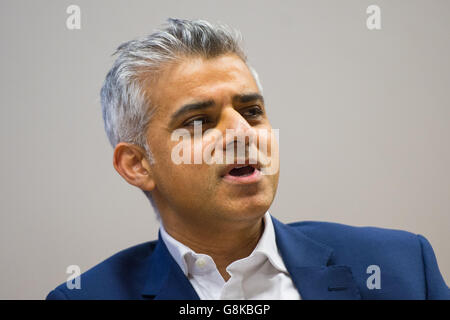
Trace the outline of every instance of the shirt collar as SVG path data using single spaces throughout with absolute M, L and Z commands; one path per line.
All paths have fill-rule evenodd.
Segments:
M 269 212 L 266 212 L 264 216 L 264 230 L 255 248 L 248 258 L 250 258 L 258 254 L 264 255 L 277 270 L 287 273 L 288 272 L 280 255 L 276 244 L 275 233 L 271 217 Z M 203 254 L 198 254 L 188 247 L 175 239 L 167 233 L 162 224 L 161 223 L 160 230 L 161 237 L 165 244 L 169 252 L 186 276 L 188 276 L 190 270 L 188 261 L 192 261 L 201 256 L 211 258 Z
M 160 233 L 161 237 L 165 244 L 169 252 L 181 269 L 186 276 L 188 275 L 188 270 L 187 263 L 185 257 L 188 254 L 194 253 L 194 251 L 189 248 L 169 235 L 165 229 L 162 222 L 160 228 Z
M 271 217 L 268 211 L 264 216 L 264 230 L 262 235 L 254 250 L 250 256 L 252 256 L 257 253 L 261 253 L 267 257 L 272 265 L 277 269 L 282 272 L 288 273 L 277 247 L 274 228 Z

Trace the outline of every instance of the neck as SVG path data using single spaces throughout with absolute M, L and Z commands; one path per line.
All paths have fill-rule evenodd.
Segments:
M 194 252 L 209 255 L 213 259 L 219 272 L 226 282 L 230 277 L 225 268 L 230 264 L 235 261 L 249 256 L 256 246 L 261 236 L 264 229 L 263 217 L 259 217 L 253 220 L 242 222 L 238 222 L 208 225 L 176 223 L 163 220 L 164 227 L 168 234 L 194 251 Z

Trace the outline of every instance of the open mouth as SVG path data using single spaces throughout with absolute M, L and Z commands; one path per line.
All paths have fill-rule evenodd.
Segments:
M 261 173 L 257 166 L 245 164 L 242 165 L 232 165 L 228 168 L 227 173 L 222 177 L 227 181 L 234 184 L 246 184 L 255 183 L 259 181 L 262 177 Z
M 246 166 L 238 167 L 232 169 L 228 174 L 235 177 L 244 177 L 252 175 L 256 169 L 253 167 L 249 165 Z

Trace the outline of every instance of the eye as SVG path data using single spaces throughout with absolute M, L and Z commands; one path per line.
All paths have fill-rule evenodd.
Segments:
M 195 122 L 199 122 L 203 125 L 202 126 L 210 122 L 210 120 L 208 117 L 204 116 L 200 116 L 192 118 L 187 121 L 183 123 L 183 127 L 194 127 L 195 123 Z
M 243 113 L 242 111 L 242 115 L 247 118 L 254 119 L 255 119 L 263 115 L 264 113 L 263 111 L 259 106 L 255 105 L 245 109 Z

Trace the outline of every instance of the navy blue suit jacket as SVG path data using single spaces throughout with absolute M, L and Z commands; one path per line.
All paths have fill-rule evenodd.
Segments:
M 368 227 L 354 227 L 335 223 L 317 222 L 302 222 L 285 225 L 272 217 L 278 248 L 295 286 L 303 299 L 450 299 L 450 291 L 440 273 L 433 250 L 429 242 L 422 236 L 403 231 Z M 65 282 L 48 294 L 47 299 L 200 299 L 194 289 L 168 251 L 160 236 L 158 241 L 147 242 L 121 251 L 84 273 L 80 277 L 81 289 L 68 289 Z M 371 264 L 379 267 L 380 288 L 373 288 L 367 283 L 372 274 L 367 269 Z

